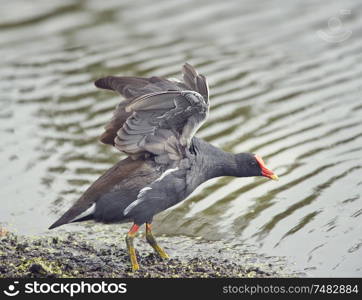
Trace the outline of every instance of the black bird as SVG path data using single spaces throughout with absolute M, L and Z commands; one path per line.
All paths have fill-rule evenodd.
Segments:
M 190 65 L 186 63 L 182 69 L 184 82 L 158 77 L 120 77 L 110 76 L 96 80 L 95 85 L 100 88 L 116 91 L 125 98 L 116 108 L 112 118 L 106 126 L 105 131 L 100 138 L 101 142 L 112 145 L 119 150 L 125 153 L 129 156 L 120 161 L 98 178 L 63 216 L 52 225 L 49 229 L 68 223 L 89 220 L 106 223 L 114 223 L 133 222 L 133 225 L 125 237 L 133 271 L 139 269 L 133 245 L 133 240 L 141 224 L 146 224 L 146 239 L 160 257 L 165 259 L 169 256 L 156 242 L 151 231 L 151 225 L 154 215 L 178 203 L 187 197 L 201 184 L 209 179 L 221 176 L 247 177 L 254 176 L 264 176 L 275 180 L 279 178 L 266 167 L 263 161 L 259 156 L 249 153 L 232 154 L 217 148 L 201 139 L 194 137 L 195 133 L 207 118 L 209 111 L 209 91 L 206 78 L 200 74 Z

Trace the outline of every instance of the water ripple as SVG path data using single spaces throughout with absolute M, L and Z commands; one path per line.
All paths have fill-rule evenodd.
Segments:
M 360 6 L 356 1 L 329 1 L 328 5 L 309 0 L 300 5 L 290 1 L 244 1 L 230 0 L 227 4 L 215 1 L 111 1 L 51 1 L 40 0 L 29 5 L 28 1 L 4 1 L 0 16 L 0 77 L 0 111 L 2 178 L 3 188 L 0 193 L 5 202 L 0 213 L 1 222 L 13 227 L 24 233 L 41 232 L 103 172 L 124 156 L 111 148 L 100 144 L 97 140 L 120 98 L 111 93 L 98 91 L 93 84 L 94 79 L 111 74 L 179 77 L 181 63 L 188 61 L 209 78 L 212 104 L 209 121 L 200 130 L 197 135 L 226 150 L 236 152 L 251 151 L 262 155 L 270 167 L 280 175 L 281 180 L 277 183 L 258 178 L 223 178 L 215 179 L 199 187 L 188 200 L 157 216 L 155 227 L 161 233 L 172 234 L 200 235 L 208 239 L 233 239 L 243 243 L 252 243 L 268 254 L 288 256 L 313 275 L 330 276 L 358 276 L 362 274 L 360 238 L 361 219 L 362 104 L 362 50 L 359 38 L 361 25 Z M 327 43 L 316 34 L 319 29 L 332 36 L 327 20 L 339 16 L 340 9 L 350 9 L 351 15 L 340 16 L 343 28 L 353 33 L 349 39 L 337 44 Z M 28 224 L 29 219 L 39 220 L 38 224 Z M 74 225 L 72 230 L 82 229 Z

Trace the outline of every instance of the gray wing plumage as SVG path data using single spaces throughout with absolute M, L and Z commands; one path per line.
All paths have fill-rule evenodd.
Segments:
M 100 79 L 94 83 L 98 87 L 116 91 L 126 98 L 118 105 L 111 120 L 106 126 L 105 131 L 100 138 L 102 142 L 113 145 L 119 150 L 134 157 L 150 153 L 158 156 L 159 162 L 181 159 L 185 150 L 189 145 L 191 138 L 207 117 L 209 106 L 209 93 L 206 78 L 198 73 L 191 65 L 185 64 L 182 69 L 184 82 L 174 81 L 158 77 L 145 78 L 139 77 L 117 77 L 111 76 Z
M 187 63 L 182 68 L 184 84 L 190 89 L 196 91 L 203 96 L 203 97 L 208 104 L 209 101 L 209 89 L 207 81 L 205 76 L 201 74 L 198 74 L 194 67 Z

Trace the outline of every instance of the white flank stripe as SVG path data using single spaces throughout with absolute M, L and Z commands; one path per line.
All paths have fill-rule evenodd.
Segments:
M 155 182 L 161 181 L 164 177 L 173 172 L 178 170 L 178 167 L 177 167 L 173 169 L 169 169 L 167 170 L 163 173 L 161 175 L 158 179 L 155 180 Z
M 123 214 L 125 216 L 136 206 L 143 200 L 142 198 L 146 191 L 150 190 L 153 188 L 146 186 L 145 188 L 141 189 L 141 190 L 138 195 L 137 200 L 136 200 L 129 205 L 124 209 Z
M 129 205 L 124 209 L 123 214 L 125 216 L 136 206 L 144 200 L 143 196 L 147 191 L 152 189 L 151 187 L 147 186 L 140 190 L 136 200 Z M 178 170 L 178 167 L 175 168 L 166 170 L 164 173 L 162 173 L 160 177 L 156 179 L 153 183 L 161 181 L 164 178 L 171 173 Z

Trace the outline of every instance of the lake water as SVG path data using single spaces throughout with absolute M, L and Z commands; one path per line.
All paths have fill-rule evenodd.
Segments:
M 285 257 L 310 276 L 362 276 L 362 40 L 362 3 L 358 1 L 215 1 L 117 1 L 67 1 L 2 1 L 0 13 L 0 128 L 1 190 L 0 224 L 22 234 L 45 234 L 48 226 L 64 212 L 99 175 L 124 156 L 111 147 L 98 143 L 97 139 L 120 98 L 114 94 L 96 89 L 93 84 L 94 80 L 105 75 L 126 75 L 179 77 L 182 64 L 187 60 L 209 79 L 212 105 L 209 120 L 196 135 L 230 152 L 257 152 L 280 177 L 279 183 L 259 178 L 222 178 L 213 180 L 199 187 L 188 199 L 177 206 L 158 215 L 154 226 L 158 234 L 198 236 L 210 240 L 222 240 L 255 246 L 258 252 Z M 63 230 L 82 230 L 82 224 L 65 226 Z

